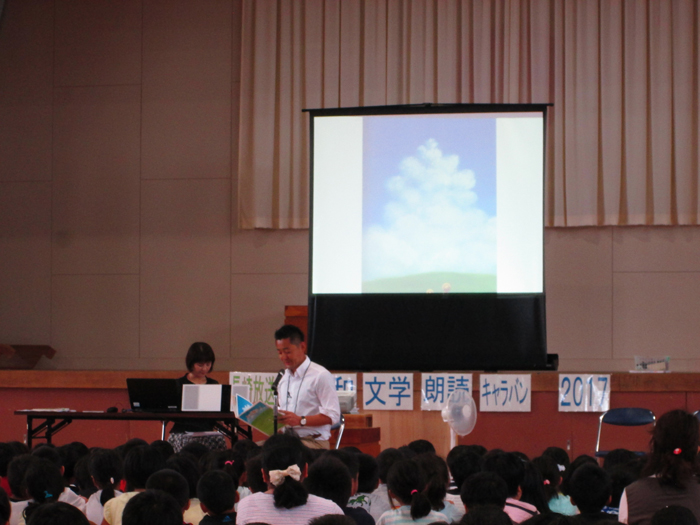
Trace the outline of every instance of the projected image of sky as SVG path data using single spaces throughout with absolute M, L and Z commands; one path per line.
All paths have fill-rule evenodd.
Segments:
M 492 118 L 463 119 L 428 116 L 365 117 L 363 132 L 363 291 L 372 293 L 413 292 L 496 292 L 496 121 Z

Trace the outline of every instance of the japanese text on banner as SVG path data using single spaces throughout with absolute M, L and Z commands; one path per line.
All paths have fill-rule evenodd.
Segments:
M 479 408 L 480 412 L 531 412 L 531 374 L 480 374 Z
M 458 389 L 468 391 L 471 395 L 472 387 L 472 374 L 448 373 L 421 373 L 421 409 L 425 411 L 434 411 L 442 409 L 450 394 Z
M 273 393 L 270 388 L 278 373 L 252 372 L 229 372 L 229 382 L 232 386 L 232 399 L 237 394 L 247 399 L 253 404 L 260 401 L 272 407 L 274 403 Z
M 611 376 L 608 374 L 559 374 L 559 411 L 564 412 L 604 412 L 610 409 L 610 388 Z
M 413 410 L 413 373 L 398 372 L 396 373 L 363 373 L 363 405 L 365 409 L 378 410 Z
M 357 389 L 357 373 L 344 373 L 342 374 L 334 374 L 334 378 L 336 391 L 342 391 L 355 392 Z

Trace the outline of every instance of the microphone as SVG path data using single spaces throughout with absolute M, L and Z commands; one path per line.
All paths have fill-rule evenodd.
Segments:
M 278 373 L 270 389 L 276 392 L 279 384 L 284 374 L 285 370 L 283 367 Z

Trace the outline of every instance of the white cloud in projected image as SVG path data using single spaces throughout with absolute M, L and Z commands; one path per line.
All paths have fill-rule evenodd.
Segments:
M 397 174 L 387 180 L 385 186 L 389 196 L 383 207 L 383 223 L 370 225 L 365 229 L 363 252 L 363 280 L 399 277 L 437 271 L 448 272 L 496 274 L 496 217 L 489 217 L 478 205 L 478 175 L 463 165 L 464 161 L 456 155 L 444 154 L 435 140 L 430 139 L 417 148 L 417 154 L 401 160 Z

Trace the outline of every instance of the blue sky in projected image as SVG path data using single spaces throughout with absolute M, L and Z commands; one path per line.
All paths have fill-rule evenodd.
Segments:
M 364 120 L 363 153 L 364 170 L 363 191 L 363 227 L 383 222 L 384 207 L 390 195 L 385 185 L 389 178 L 399 173 L 399 165 L 404 158 L 418 155 L 418 148 L 431 138 L 435 140 L 444 155 L 457 155 L 459 159 L 459 169 L 471 169 L 476 177 L 476 184 L 473 190 L 478 196 L 477 206 L 491 216 L 496 216 L 496 122 L 494 118 L 478 118 L 419 116 L 376 117 L 366 116 Z

